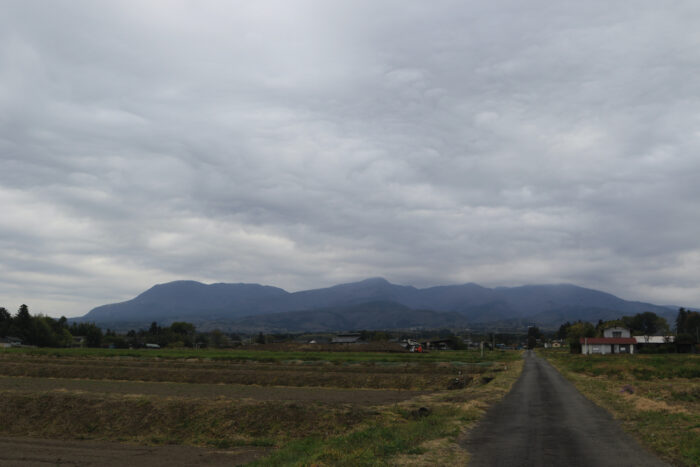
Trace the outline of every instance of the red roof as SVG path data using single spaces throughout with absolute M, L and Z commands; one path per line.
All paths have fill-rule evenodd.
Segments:
M 590 344 L 635 344 L 638 342 L 633 338 L 580 338 L 580 343 L 583 344 L 587 343 Z

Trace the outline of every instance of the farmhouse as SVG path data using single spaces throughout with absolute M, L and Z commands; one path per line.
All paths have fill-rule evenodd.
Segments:
M 636 338 L 632 338 L 628 329 L 621 327 L 613 327 L 604 330 L 604 337 L 600 338 L 580 338 L 582 354 L 604 354 L 625 353 L 634 354 L 635 348 L 637 342 Z

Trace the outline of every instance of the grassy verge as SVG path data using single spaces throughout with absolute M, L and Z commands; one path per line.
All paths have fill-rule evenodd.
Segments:
M 675 465 L 694 466 L 700 465 L 700 380 L 700 358 L 695 355 L 623 355 L 585 356 L 553 351 L 544 351 L 540 353 L 559 369 L 583 394 L 612 413 L 621 423 L 624 429 L 632 434 L 663 457 Z
M 383 409 L 377 418 L 363 423 L 350 432 L 325 439 L 313 436 L 289 442 L 267 457 L 252 464 L 258 466 L 314 466 L 333 465 L 346 466 L 379 465 L 464 465 L 468 460 L 468 453 L 459 446 L 459 439 L 478 421 L 489 406 L 503 397 L 510 389 L 522 370 L 522 360 L 509 364 L 506 370 L 497 372 L 475 381 L 464 389 L 437 393 Z M 486 384 L 487 378 L 495 378 Z

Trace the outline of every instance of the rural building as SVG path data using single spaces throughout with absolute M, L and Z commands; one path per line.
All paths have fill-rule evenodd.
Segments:
M 86 345 L 86 337 L 84 336 L 73 336 L 72 339 L 72 347 L 85 347 Z
M 660 347 L 669 344 L 675 344 L 675 336 L 644 336 L 633 336 L 637 344 L 637 348 L 641 350 L 641 349 L 645 348 L 650 349 L 654 349 L 654 348 L 658 351 Z
M 659 345 L 662 344 L 675 343 L 675 336 L 633 336 L 638 345 L 647 344 Z
M 427 341 L 422 344 L 426 350 L 452 350 L 452 344 L 451 340 L 447 339 L 437 340 Z
M 635 348 L 637 342 L 635 338 L 632 338 L 628 329 L 621 327 L 613 327 L 604 330 L 604 337 L 598 338 L 580 338 L 582 354 L 606 354 L 625 353 L 634 354 Z
M 334 344 L 349 344 L 358 343 L 362 336 L 358 333 L 349 333 L 347 334 L 339 334 L 332 338 L 331 343 Z
M 6 337 L 0 337 L 0 348 L 20 347 L 21 345 L 21 339 L 14 337 L 8 336 Z

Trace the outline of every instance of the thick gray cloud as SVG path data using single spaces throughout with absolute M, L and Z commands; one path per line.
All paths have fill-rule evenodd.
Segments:
M 442 1 L 330 2 L 316 1 L 196 2 L 4 2 L 0 18 L 0 304 L 13 309 L 25 301 L 33 311 L 75 317 L 100 304 L 130 298 L 152 284 L 180 278 L 228 282 L 259 282 L 296 290 L 381 275 L 395 282 L 423 286 L 474 281 L 487 286 L 566 282 L 602 289 L 626 298 L 700 306 L 700 218 L 698 214 L 700 155 L 700 4 L 694 2 Z

